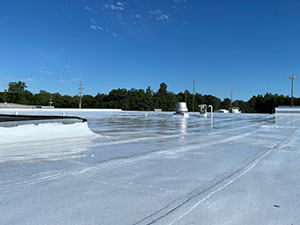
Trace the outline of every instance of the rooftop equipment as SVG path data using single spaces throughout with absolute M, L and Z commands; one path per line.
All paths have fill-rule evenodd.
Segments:
M 205 104 L 201 104 L 200 106 L 199 104 L 199 109 L 200 115 L 201 115 L 206 118 L 207 116 L 207 105 Z
M 214 106 L 210 105 L 207 107 L 211 109 L 210 113 L 211 115 L 212 118 L 213 114 L 213 107 Z
M 200 105 L 199 106 L 199 111 L 202 116 L 206 118 L 207 116 L 207 112 L 208 108 L 212 109 L 210 111 L 210 115 L 213 116 L 213 106 L 211 105 L 207 106 L 206 104 L 202 104 Z
M 187 102 L 177 102 L 175 106 L 175 115 L 181 115 L 186 117 L 190 116 L 188 114 L 188 109 L 186 103 Z
M 241 113 L 241 110 L 240 112 L 239 107 L 233 107 L 229 109 L 229 113 Z

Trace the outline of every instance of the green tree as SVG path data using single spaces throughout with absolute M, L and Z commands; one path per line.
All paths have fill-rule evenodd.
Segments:
M 228 110 L 231 106 L 231 100 L 229 98 L 225 98 L 221 103 L 221 106 L 219 106 L 223 109 L 227 109 Z
M 124 110 L 152 110 L 155 108 L 160 108 L 165 111 L 173 111 L 176 101 L 185 101 L 185 96 L 187 96 L 187 105 L 190 111 L 191 111 L 193 107 L 192 103 L 193 95 L 188 91 L 175 94 L 167 90 L 167 86 L 165 83 L 161 83 L 159 89 L 155 93 L 149 85 L 146 90 L 140 89 L 138 90 L 133 88 L 129 90 L 124 89 L 114 89 L 108 94 L 103 94 L 99 93 L 95 96 L 89 95 L 84 95 L 82 98 L 82 107 L 87 108 L 120 108 Z M 0 102 L 7 102 L 24 104 L 45 105 L 49 105 L 50 98 L 52 100 L 53 104 L 56 108 L 78 108 L 79 100 L 79 96 L 60 95 L 59 93 L 50 93 L 42 90 L 36 94 L 32 94 L 30 91 L 26 90 L 27 86 L 25 82 L 20 81 L 16 82 L 10 82 L 6 91 L 0 93 Z M 274 108 L 280 105 L 291 105 L 291 97 L 271 93 L 267 93 L 263 95 L 252 96 L 247 102 L 240 100 L 236 100 L 232 106 L 239 107 L 242 112 L 247 113 L 270 113 L 274 112 Z M 220 107 L 228 109 L 230 105 L 230 101 L 227 97 L 222 101 L 217 97 L 210 95 L 202 95 L 198 93 L 195 93 L 195 103 L 194 107 L 197 112 L 198 110 L 198 105 L 203 104 L 212 105 L 216 111 Z M 294 98 L 294 105 L 300 105 L 300 98 Z
M 8 87 L 8 92 L 14 92 L 19 93 L 24 92 L 27 87 L 26 83 L 21 81 L 17 81 L 19 82 L 9 82 Z
M 97 106 L 97 108 L 106 108 L 106 96 L 108 95 L 98 93 L 95 97 L 96 102 Z
M 216 110 L 220 109 L 221 101 L 220 99 L 214 96 L 210 95 L 205 95 L 203 96 L 204 100 L 204 104 L 211 105 L 213 106 L 214 110 Z
M 24 92 L 25 94 L 25 89 L 27 88 L 26 83 L 21 81 L 17 81 L 19 82 L 10 82 L 8 85 L 8 102 L 15 103 L 24 103 L 26 102 L 26 98 Z M 27 92 L 26 94 L 31 97 L 29 93 Z
M 251 112 L 251 109 L 249 103 L 241 100 L 237 100 L 233 102 L 233 107 L 239 107 L 239 108 L 242 113 L 246 113 Z
M 176 100 L 176 96 L 172 93 L 167 91 L 167 86 L 165 83 L 161 83 L 160 86 L 160 87 L 157 92 L 153 94 L 154 104 L 155 108 L 160 108 L 164 111 L 173 111 L 174 109 L 175 104 Z
M 33 100 L 34 98 L 34 104 L 37 105 L 42 105 L 46 106 L 50 104 L 49 103 L 51 98 L 51 93 L 47 92 L 43 90 L 42 89 L 39 93 L 35 94 Z
M 95 98 L 93 96 L 89 95 L 84 95 L 82 98 L 82 108 L 96 108 L 97 106 L 97 102 Z M 73 99 L 73 104 L 75 104 L 74 100 Z

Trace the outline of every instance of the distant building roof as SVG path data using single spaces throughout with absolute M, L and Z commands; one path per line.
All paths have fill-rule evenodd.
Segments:
M 299 109 L 300 107 L 300 106 L 279 106 L 275 108 L 286 108 L 295 109 Z
M 278 113 L 283 114 L 300 114 L 300 106 L 279 106 L 275 108 L 275 113 L 278 114 Z
M 220 109 L 215 111 L 217 113 L 229 113 L 229 110 L 224 109 Z
M 24 108 L 35 109 L 36 107 L 37 106 L 31 105 L 26 105 L 13 103 L 9 103 L 5 102 L 6 103 L 0 103 L 0 108 Z

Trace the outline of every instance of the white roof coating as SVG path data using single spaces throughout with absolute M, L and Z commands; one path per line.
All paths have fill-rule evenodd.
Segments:
M 199 113 L 191 113 L 189 118 L 174 116 L 170 113 L 144 112 L 123 112 L 71 112 L 67 115 L 87 117 L 90 129 L 99 135 L 92 138 L 58 139 L 47 141 L 7 144 L 0 145 L 0 212 L 1 224 L 154 224 L 264 224 L 287 225 L 300 223 L 300 129 L 300 115 L 215 114 L 213 118 L 202 118 Z

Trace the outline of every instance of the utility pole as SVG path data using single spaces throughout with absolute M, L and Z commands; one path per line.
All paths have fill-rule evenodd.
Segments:
M 231 89 L 231 104 L 230 102 L 231 106 L 232 109 L 233 104 L 232 106 L 233 100 L 233 96 L 232 98 L 233 94 L 233 91 Z
M 52 96 L 51 97 L 50 95 L 49 106 L 52 106 L 53 102 L 52 101 Z
M 291 106 L 293 106 L 293 84 L 295 79 L 296 81 L 297 77 L 298 76 L 292 75 L 290 76 L 289 77 L 290 81 L 291 79 Z
M 83 91 L 82 93 L 83 87 L 82 81 L 80 81 L 79 88 L 79 99 L 80 97 L 79 104 L 79 109 L 83 108 L 82 107 L 82 97 Z
M 185 86 L 185 101 L 187 104 L 187 86 Z
M 195 80 L 193 80 L 193 107 L 192 108 L 194 113 L 194 108 L 195 94 Z

